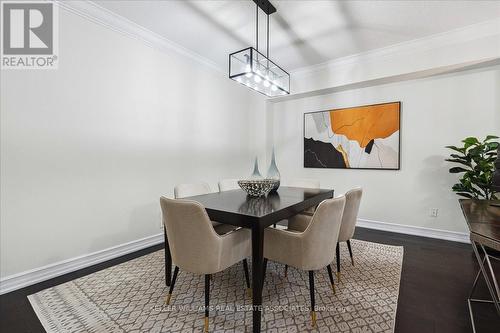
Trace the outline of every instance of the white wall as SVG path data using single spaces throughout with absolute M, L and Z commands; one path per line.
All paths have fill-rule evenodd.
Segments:
M 358 184 L 365 190 L 359 218 L 392 223 L 461 232 L 466 231 L 466 225 L 461 215 L 456 196 L 449 189 L 457 177 L 448 173 L 449 163 L 443 161 L 450 152 L 443 147 L 451 144 L 460 144 L 460 140 L 467 136 L 483 137 L 488 134 L 500 135 L 500 67 L 465 72 L 354 90 L 276 103 L 269 106 L 273 113 L 271 134 L 276 149 L 277 161 L 283 180 L 299 177 L 319 178 L 323 188 L 334 188 L 339 194 Z M 402 101 L 401 153 L 401 171 L 344 170 L 336 169 L 303 169 L 303 113 L 338 108 L 393 101 Z M 437 218 L 430 217 L 429 212 L 434 207 L 440 210 Z
M 219 178 L 245 176 L 251 172 L 254 157 L 265 144 L 264 112 L 265 107 L 263 98 L 230 80 L 225 76 L 174 52 L 167 54 L 64 10 L 60 10 L 60 61 L 58 70 L 1 71 L 1 160 L 0 273 L 3 277 L 160 233 L 159 196 L 173 194 L 173 185 L 183 182 L 208 181 L 214 188 Z

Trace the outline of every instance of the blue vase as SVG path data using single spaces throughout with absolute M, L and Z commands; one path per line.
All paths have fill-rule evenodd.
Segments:
M 254 169 L 252 174 L 249 179 L 254 180 L 259 180 L 263 179 L 263 178 L 259 170 L 258 163 L 258 159 L 256 155 L 254 165 Z
M 276 192 L 280 185 L 280 174 L 276 164 L 275 153 L 274 147 L 273 146 L 271 161 L 271 163 L 267 173 L 267 178 L 269 179 L 276 180 L 277 182 L 275 186 L 271 189 L 271 192 Z

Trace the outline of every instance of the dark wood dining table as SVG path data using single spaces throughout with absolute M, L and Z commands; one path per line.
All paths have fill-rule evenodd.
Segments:
M 253 332 L 260 332 L 262 307 L 264 229 L 282 220 L 287 219 L 311 207 L 318 205 L 321 201 L 333 197 L 335 191 L 328 189 L 312 189 L 288 187 L 280 187 L 277 192 L 272 193 L 265 197 L 250 197 L 241 189 L 213 193 L 185 198 L 199 202 L 204 206 L 211 220 L 230 225 L 250 229 L 252 237 L 252 262 Z M 172 267 L 172 261 L 168 244 L 168 236 L 165 230 L 165 266 L 166 284 L 170 286 Z

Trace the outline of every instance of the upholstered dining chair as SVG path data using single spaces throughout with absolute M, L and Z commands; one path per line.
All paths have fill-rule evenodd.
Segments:
M 170 302 L 179 270 L 185 271 L 195 274 L 205 275 L 205 312 L 204 331 L 207 332 L 209 327 L 209 313 L 210 281 L 211 275 L 221 271 L 239 262 L 243 262 L 247 289 L 250 290 L 247 259 L 251 254 L 251 235 L 249 229 L 240 229 L 221 235 L 216 232 L 203 206 L 198 202 L 187 200 L 172 199 L 161 197 L 160 201 L 163 217 L 163 222 L 167 230 L 170 249 L 175 266 L 169 292 L 166 298 L 166 304 Z
M 294 187 L 298 187 L 312 189 L 319 189 L 320 187 L 320 181 L 315 179 L 301 178 L 296 178 L 298 179 L 293 179 L 287 183 L 287 186 Z M 316 208 L 317 207 L 310 207 L 299 214 L 303 214 L 311 216 L 313 215 Z M 284 272 L 284 276 L 287 277 L 288 267 L 289 266 L 285 265 Z M 280 225 L 288 224 L 286 220 L 284 220 L 279 222 Z
M 222 179 L 224 180 L 220 180 L 218 184 L 219 190 L 221 192 L 226 191 L 239 189 L 240 188 L 238 184 L 238 179 Z
M 310 188 L 315 189 L 319 189 L 320 187 L 320 181 L 315 179 L 297 178 L 299 179 L 294 179 L 288 182 L 287 186 L 293 187 Z
M 352 248 L 350 241 L 354 234 L 362 193 L 362 188 L 355 188 L 345 193 L 346 202 L 345 206 L 340 230 L 337 245 L 336 243 L 336 248 L 337 280 L 340 281 L 340 273 L 341 269 L 340 258 L 340 242 L 346 242 L 351 258 L 351 264 L 354 265 L 354 262 Z M 305 230 L 310 222 L 310 219 L 302 218 L 304 219 L 290 219 L 288 225 L 288 230 L 301 232 Z M 285 274 L 287 268 L 285 266 Z
M 189 183 L 179 184 L 174 187 L 174 197 L 177 199 L 181 199 L 187 197 L 208 194 L 212 192 L 212 191 L 208 183 L 203 182 L 198 183 Z M 234 228 L 228 225 L 222 225 L 218 222 L 212 221 L 214 227 L 219 226 L 226 231 L 234 229 Z
M 174 195 L 176 199 L 184 198 L 186 197 L 207 194 L 212 192 L 212 191 L 210 187 L 207 183 L 203 182 L 199 182 L 201 183 L 189 183 L 179 184 L 174 187 Z
M 291 180 L 288 184 L 288 186 L 293 187 L 298 187 L 312 189 L 318 189 L 320 188 L 320 184 L 319 180 L 302 178 L 303 179 L 295 179 Z M 311 207 L 302 212 L 302 214 L 307 214 L 312 216 L 313 212 L 314 214 L 315 207 Z
M 346 241 L 351 260 L 351 263 L 354 267 L 354 263 L 352 247 L 350 241 L 354 234 L 361 200 L 362 196 L 362 188 L 358 187 L 350 190 L 345 193 L 346 202 L 339 235 L 338 242 L 336 246 L 336 254 L 337 274 L 337 278 L 340 279 L 341 264 L 340 257 L 340 243 Z
M 271 260 L 301 269 L 309 272 L 309 283 L 311 302 L 311 320 L 314 328 L 316 324 L 315 299 L 314 284 L 314 271 L 322 269 L 326 267 L 328 272 L 333 292 L 335 293 L 335 286 L 332 271 L 330 264 L 334 258 L 334 249 L 338 239 L 345 202 L 345 197 L 341 196 L 336 198 L 325 200 L 319 204 L 312 217 L 306 215 L 300 214 L 290 219 L 291 224 L 296 220 L 296 224 L 307 226 L 302 232 L 270 228 L 266 228 L 264 236 L 264 273 L 266 270 L 267 260 Z

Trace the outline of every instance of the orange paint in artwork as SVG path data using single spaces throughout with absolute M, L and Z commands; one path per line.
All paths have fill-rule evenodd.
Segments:
M 369 142 L 373 139 L 382 138 L 387 138 L 395 132 L 399 130 L 400 123 L 399 116 L 400 103 L 387 103 L 385 104 L 357 107 L 330 111 L 330 116 L 332 131 L 336 134 L 345 135 L 348 139 L 357 141 L 362 148 L 366 147 Z

